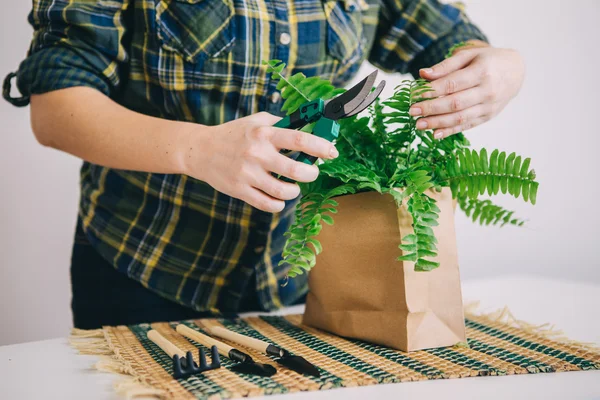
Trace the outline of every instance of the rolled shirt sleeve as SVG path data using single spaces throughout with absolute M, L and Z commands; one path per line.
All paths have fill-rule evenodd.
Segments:
M 454 45 L 461 42 L 475 39 L 488 42 L 486 36 L 468 18 L 460 6 L 452 4 L 443 4 L 436 0 L 382 0 L 382 4 L 375 42 L 370 53 L 369 60 L 375 66 L 389 72 L 410 73 L 417 78 L 419 68 L 429 67 L 441 61 L 449 49 Z
M 125 31 L 124 19 L 129 0 L 116 1 L 112 0 L 89 1 L 85 0 L 58 1 L 46 0 L 34 0 L 32 10 L 29 16 L 29 23 L 34 27 L 34 35 L 27 57 L 20 65 L 17 74 L 17 83 L 19 90 L 24 96 L 28 96 L 76 86 L 84 86 L 96 89 L 110 97 L 121 82 L 119 65 L 127 61 L 128 57 L 123 42 Z

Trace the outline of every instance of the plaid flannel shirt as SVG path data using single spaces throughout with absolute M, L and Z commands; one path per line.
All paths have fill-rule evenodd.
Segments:
M 262 61 L 276 58 L 287 63 L 286 74 L 300 73 L 329 79 L 336 85 L 344 85 L 367 59 L 382 70 L 416 74 L 419 68 L 440 62 L 451 45 L 468 39 L 486 39 L 457 6 L 429 0 L 137 0 L 34 0 L 29 20 L 35 30 L 31 47 L 17 74 L 18 87 L 25 97 L 68 87 L 82 86 L 93 87 L 131 110 L 158 117 L 215 125 L 260 111 L 279 114 L 281 98 Z M 286 265 L 278 266 L 284 242 L 283 234 L 291 222 L 294 202 L 290 202 L 282 213 L 271 215 L 214 190 L 207 184 L 187 176 L 146 173 L 113 169 L 85 162 L 81 169 L 81 193 L 79 215 L 86 235 L 97 251 L 120 271 L 167 298 L 200 311 L 237 311 L 244 308 L 244 292 L 255 293 L 264 311 L 292 303 L 307 291 L 305 275 L 294 279 L 284 288 L 280 285 L 286 274 Z

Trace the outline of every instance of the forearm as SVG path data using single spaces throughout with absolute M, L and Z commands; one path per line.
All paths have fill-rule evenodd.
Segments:
M 158 173 L 184 173 L 186 153 L 190 133 L 194 127 L 194 135 L 203 135 L 199 125 L 156 118 L 134 112 L 116 103 L 100 92 L 86 87 L 75 87 L 31 96 L 31 122 L 34 133 L 41 144 L 63 151 L 93 163 L 113 168 Z

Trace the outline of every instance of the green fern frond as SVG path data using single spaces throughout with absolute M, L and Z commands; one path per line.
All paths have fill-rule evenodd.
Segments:
M 370 115 L 372 123 L 373 130 L 376 135 L 381 138 L 381 141 L 384 142 L 387 135 L 387 129 L 386 129 L 384 108 L 379 98 L 376 98 L 372 106 L 369 110 Z
M 336 147 L 339 152 L 339 159 L 348 159 L 364 165 L 374 172 L 380 170 L 380 166 L 384 159 L 384 155 L 381 146 L 381 142 L 374 133 L 369 126 L 370 120 L 366 117 L 359 118 L 355 117 L 339 120 L 340 128 L 338 137 L 336 141 Z
M 354 183 L 358 190 L 366 188 L 382 193 L 382 189 L 381 184 L 385 179 L 372 170 L 361 164 L 350 160 L 344 160 L 340 158 L 325 162 L 319 166 L 320 173 L 340 180 L 345 183 Z
M 401 203 L 403 199 L 409 197 L 407 204 L 407 209 L 413 220 L 413 227 L 414 233 L 407 235 L 402 239 L 402 243 L 399 247 L 404 254 L 397 259 L 400 261 L 410 261 L 415 262 L 415 271 L 429 271 L 438 267 L 440 263 L 426 259 L 437 257 L 437 240 L 433 231 L 432 227 L 437 226 L 440 209 L 436 206 L 436 201 L 425 194 L 425 192 L 433 187 L 431 180 L 431 176 L 425 170 L 417 170 L 407 174 L 406 189 L 402 193 L 395 195 L 396 201 Z
M 395 149 L 405 147 L 414 141 L 416 134 L 416 120 L 409 114 L 409 110 L 412 105 L 419 101 L 423 94 L 432 90 L 426 80 L 406 80 L 396 87 L 393 95 L 387 100 L 382 103 L 394 111 L 385 114 L 384 122 L 386 125 L 399 124 L 399 127 L 392 131 L 388 132 L 386 143 L 387 147 Z
M 336 88 L 327 80 L 316 77 L 307 78 L 303 73 L 296 73 L 287 79 L 282 73 L 287 65 L 279 60 L 272 60 L 263 63 L 267 65 L 267 72 L 272 73 L 272 78 L 278 81 L 277 88 L 281 93 L 282 98 L 285 100 L 281 109 L 287 113 L 288 115 L 297 110 L 303 103 L 321 98 L 325 100 L 333 97 L 345 91 L 346 90 Z
M 285 234 L 287 240 L 282 253 L 282 259 L 278 265 L 289 265 L 288 276 L 292 278 L 309 270 L 316 264 L 316 257 L 322 250 L 321 244 L 316 238 L 321 231 L 323 222 L 332 225 L 334 221 L 330 214 L 336 214 L 338 203 L 331 198 L 342 195 L 357 192 L 353 185 L 346 184 L 329 190 L 326 194 L 318 193 L 313 193 L 303 196 L 295 211 L 295 219 L 292 225 Z
M 287 238 L 281 263 L 290 265 L 289 276 L 293 277 L 315 266 L 316 257 L 323 249 L 317 237 L 324 223 L 332 224 L 337 205 L 333 197 L 363 191 L 374 191 L 392 195 L 399 206 L 405 204 L 413 220 L 413 233 L 402 238 L 400 246 L 403 255 L 398 260 L 414 262 L 416 271 L 427 271 L 437 268 L 437 242 L 433 229 L 437 224 L 440 210 L 433 199 L 426 194 L 428 190 L 439 190 L 444 186 L 450 187 L 461 208 L 474 221 L 484 225 L 523 225 L 523 220 L 514 217 L 514 213 L 494 204 L 489 200 L 477 199 L 484 194 L 494 195 L 502 192 L 535 204 L 538 188 L 535 173 L 530 167 L 530 160 L 512 153 L 508 154 L 495 150 L 488 155 L 486 148 L 476 152 L 467 148 L 471 145 L 462 133 L 439 140 L 435 139 L 431 130 L 416 130 L 416 118 L 409 115 L 410 107 L 421 100 L 431 88 L 429 82 L 422 80 L 402 82 L 387 101 L 375 101 L 370 110 L 369 117 L 353 117 L 340 120 L 340 130 L 336 144 L 340 155 L 334 160 L 326 160 L 321 164 L 318 178 L 314 182 L 300 183 L 302 197 L 296 209 L 294 222 L 285 234 Z M 327 80 L 316 77 L 308 78 L 300 73 L 288 77 L 284 76 L 285 64 L 278 60 L 267 62 L 267 71 L 275 80 L 284 100 L 282 111 L 291 114 L 305 102 L 319 98 L 329 99 L 345 90 L 336 88 Z M 308 132 L 312 130 L 312 124 L 302 128 Z
M 494 204 L 488 199 L 483 200 L 479 199 L 473 199 L 467 196 L 462 196 L 457 199 L 459 207 L 464 211 L 467 216 L 471 218 L 473 222 L 477 222 L 481 225 L 497 225 L 504 226 L 508 224 L 518 226 L 522 226 L 525 222 L 524 220 L 514 217 L 514 211 L 507 210 L 500 206 Z
M 490 195 L 496 195 L 500 192 L 509 194 L 516 198 L 522 197 L 526 201 L 530 201 L 532 205 L 536 203 L 538 184 L 535 180 L 536 176 L 534 170 L 529 168 L 531 159 L 526 159 L 521 163 L 522 157 L 512 153 L 507 156 L 505 152 L 493 151 L 488 160 L 487 149 L 482 149 L 479 153 L 474 150 L 464 149 L 456 152 L 456 156 L 448 159 L 446 165 L 447 180 L 452 190 L 453 198 L 468 196 L 473 199 L 486 192 Z

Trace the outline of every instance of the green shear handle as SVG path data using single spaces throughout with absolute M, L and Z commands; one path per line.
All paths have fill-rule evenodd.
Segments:
M 277 122 L 274 126 L 279 128 L 292 129 L 299 129 L 311 123 L 316 122 L 311 133 L 331 142 L 338 137 L 340 127 L 338 121 L 323 117 L 324 103 L 322 99 L 318 99 L 303 104 L 299 109 Z M 312 156 L 302 152 L 294 160 L 310 165 L 315 163 L 318 157 Z

